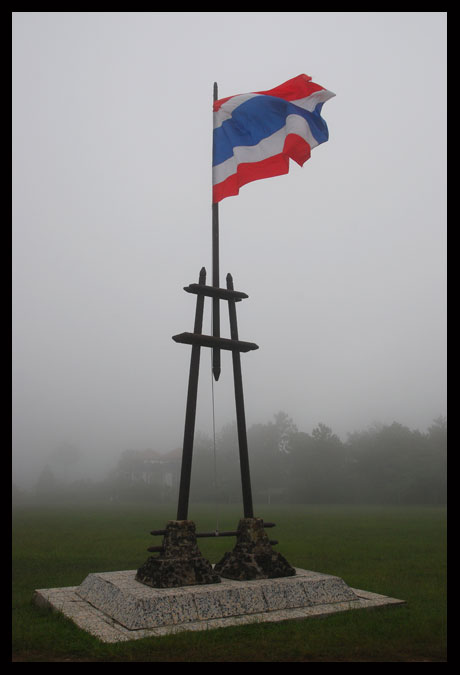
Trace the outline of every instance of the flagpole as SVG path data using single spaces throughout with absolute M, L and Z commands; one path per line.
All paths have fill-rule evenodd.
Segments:
M 219 288 L 219 215 L 218 202 L 212 204 L 212 285 Z M 220 337 L 220 311 L 219 298 L 215 297 L 213 301 L 212 321 L 213 325 L 213 337 Z M 215 380 L 219 380 L 221 369 L 220 349 L 213 348 L 212 361 L 212 372 Z M 218 98 L 218 91 L 217 82 L 214 82 L 213 91 L 213 101 L 215 102 Z

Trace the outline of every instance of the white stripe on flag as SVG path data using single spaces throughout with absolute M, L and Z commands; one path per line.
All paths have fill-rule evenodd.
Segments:
M 231 118 L 232 112 L 240 105 L 250 99 L 261 95 L 253 93 L 249 93 L 247 94 L 237 95 L 233 97 L 224 103 L 217 111 L 213 113 L 213 128 L 215 129 L 221 126 L 224 121 Z
M 308 124 L 304 118 L 298 115 L 293 114 L 286 116 L 286 125 L 273 134 L 263 139 L 257 144 L 253 146 L 238 146 L 233 148 L 233 156 L 218 165 L 213 167 L 213 185 L 220 183 L 237 171 L 238 164 L 243 163 L 248 163 L 259 162 L 272 156 L 280 154 L 283 150 L 285 139 L 287 134 L 292 133 L 301 137 L 310 145 L 311 150 L 319 144 L 312 134 Z
M 213 117 L 213 128 L 215 129 L 221 126 L 224 121 L 231 118 L 233 112 L 238 106 L 254 97 L 264 95 L 252 93 L 236 95 L 224 103 L 218 111 L 214 112 Z M 326 101 L 335 96 L 335 94 L 325 89 L 317 91 L 310 95 L 301 99 L 291 101 L 289 102 L 308 111 L 313 112 L 317 104 Z
M 304 98 L 292 101 L 290 102 L 308 111 L 313 112 L 315 108 L 318 103 L 323 103 L 335 96 L 335 94 L 325 89 L 322 89 Z

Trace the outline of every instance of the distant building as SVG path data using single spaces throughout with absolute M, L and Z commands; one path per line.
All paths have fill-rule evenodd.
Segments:
M 180 449 L 163 454 L 150 449 L 141 451 L 135 450 L 127 450 L 123 452 L 118 464 L 116 472 L 119 479 L 126 483 L 142 483 L 160 488 L 166 488 L 174 490 L 178 484 L 180 471 L 181 453 Z

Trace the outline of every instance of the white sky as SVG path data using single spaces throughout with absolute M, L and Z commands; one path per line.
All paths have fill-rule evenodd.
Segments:
M 283 409 L 304 432 L 322 421 L 343 437 L 376 422 L 399 422 L 423 430 L 446 408 L 446 12 L 197 12 L 13 12 L 13 164 L 13 479 L 20 484 L 33 481 L 48 455 L 62 442 L 74 443 L 85 455 L 92 470 L 116 462 L 124 448 L 172 450 L 182 443 L 190 347 L 172 342 L 171 335 L 192 330 L 196 298 L 183 291 L 205 265 L 211 279 L 211 162 L 213 81 L 219 82 L 219 97 L 271 88 L 303 72 L 337 95 L 322 108 L 331 136 L 302 168 L 292 162 L 290 174 L 252 183 L 220 204 L 221 286 L 230 270 L 236 287 L 251 296 L 237 306 L 240 338 L 258 343 L 260 350 L 242 355 L 247 424 L 266 422 Z M 215 386 L 216 428 L 235 419 L 231 354 L 222 352 L 222 376 Z M 212 433 L 210 352 L 202 349 L 197 430 Z M 226 306 L 222 304 L 222 336 L 229 336 Z M 210 332 L 210 303 L 207 299 L 204 332 Z

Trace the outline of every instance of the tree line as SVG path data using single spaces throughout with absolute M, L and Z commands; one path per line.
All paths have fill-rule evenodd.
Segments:
M 320 423 L 309 433 L 299 430 L 287 413 L 279 412 L 265 424 L 256 424 L 248 427 L 248 440 L 253 503 L 360 504 L 445 504 L 447 496 L 447 419 L 439 416 L 424 433 L 396 422 L 385 425 L 374 425 L 364 430 L 349 433 L 343 442 L 327 425 Z M 70 496 L 120 501 L 177 502 L 181 452 L 171 453 L 163 462 L 161 454 L 150 451 L 127 450 L 122 454 L 113 470 L 103 480 L 96 483 L 89 478 L 64 485 L 60 482 L 52 463 L 45 466 L 37 482 L 36 495 L 45 498 Z M 196 434 L 193 457 L 190 499 L 196 502 L 223 503 L 242 503 L 236 423 L 223 428 L 214 440 L 202 434 Z
M 443 417 L 437 418 L 424 434 L 396 422 L 388 425 L 375 425 L 365 430 L 349 433 L 346 441 L 342 441 L 327 425 L 320 423 L 309 433 L 299 431 L 287 413 L 279 412 L 268 424 L 257 424 L 248 429 L 248 439 L 252 489 L 255 502 L 331 504 L 349 503 L 446 504 L 447 482 L 447 420 Z M 218 452 L 214 463 L 214 444 L 203 439 L 195 452 L 191 494 L 204 500 L 237 501 L 241 494 L 236 429 L 234 425 L 224 428 L 217 438 Z

